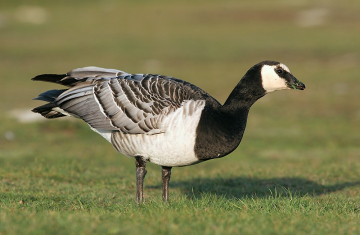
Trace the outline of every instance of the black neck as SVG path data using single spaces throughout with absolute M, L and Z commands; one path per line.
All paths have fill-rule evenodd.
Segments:
M 265 91 L 262 86 L 262 83 L 260 71 L 255 69 L 251 68 L 244 76 L 236 86 L 230 94 L 223 107 L 232 110 L 236 110 L 242 107 L 246 107 L 250 108 L 257 100 L 265 95 Z
M 222 157 L 232 152 L 240 143 L 244 133 L 250 108 L 258 99 L 265 95 L 265 91 L 262 87 L 260 73 L 258 76 L 251 74 L 252 70 L 249 70 L 233 90 L 226 101 L 223 106 L 213 103 L 206 103 L 205 107 L 202 113 L 197 130 L 197 134 L 195 148 L 195 152 L 200 160 L 207 160 Z

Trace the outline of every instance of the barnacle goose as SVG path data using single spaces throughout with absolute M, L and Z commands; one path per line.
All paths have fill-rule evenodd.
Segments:
M 130 74 L 119 70 L 94 67 L 87 67 L 75 69 L 65 74 L 45 74 L 36 76 L 31 80 L 57 83 L 69 87 L 69 89 L 55 90 L 48 90 L 34 99 L 49 102 L 32 110 L 47 118 L 56 118 L 69 115 L 80 118 L 89 124 L 90 128 L 101 135 L 114 146 L 117 151 L 135 159 L 136 170 L 137 202 L 143 202 L 143 183 L 146 172 L 146 161 L 162 166 L 163 201 L 168 201 L 168 188 L 172 167 L 190 165 L 212 159 L 223 157 L 232 152 L 239 145 L 245 129 L 250 107 L 260 98 L 272 91 L 287 89 L 294 89 L 305 90 L 305 85 L 294 77 L 284 64 L 273 61 L 263 61 L 250 68 L 233 90 L 223 105 L 204 91 L 192 84 L 172 77 L 153 74 Z

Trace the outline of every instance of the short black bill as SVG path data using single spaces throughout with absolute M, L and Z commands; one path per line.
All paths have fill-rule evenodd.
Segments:
M 290 82 L 287 83 L 289 84 L 287 84 L 289 88 L 297 90 L 303 90 L 305 89 L 305 85 L 300 81 L 297 79 L 292 75 L 291 74 L 291 78 Z

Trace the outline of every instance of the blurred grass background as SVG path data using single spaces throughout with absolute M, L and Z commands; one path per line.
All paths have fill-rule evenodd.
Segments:
M 159 223 L 166 221 L 172 226 L 161 229 L 154 227 L 146 232 L 157 234 L 179 231 L 173 225 L 179 224 L 191 226 L 209 234 L 221 234 L 223 226 L 239 231 L 263 234 L 277 233 L 282 230 L 293 233 L 303 230 L 305 235 L 315 229 L 311 221 L 328 221 L 330 227 L 324 226 L 318 231 L 358 232 L 360 189 L 360 124 L 359 80 L 360 51 L 360 2 L 353 0 L 338 1 L 332 0 L 323 1 L 295 0 L 254 1 L 246 0 L 144 1 L 84 0 L 41 1 L 0 0 L 0 178 L 1 212 L 0 234 L 15 234 L 26 231 L 54 231 L 53 226 L 65 229 L 60 223 L 67 221 L 69 231 L 85 234 L 95 230 L 80 228 L 91 220 L 95 227 L 101 224 L 90 211 L 106 214 L 111 230 L 101 230 L 104 234 L 130 231 L 135 222 L 129 214 L 138 216 L 145 221 L 154 215 Z M 188 81 L 200 87 L 222 103 L 249 67 L 263 60 L 275 60 L 286 64 L 297 78 L 306 84 L 306 91 L 285 91 L 272 93 L 258 101 L 252 108 L 244 138 L 239 148 L 228 157 L 184 168 L 174 168 L 170 188 L 175 212 L 169 217 L 193 207 L 187 201 L 200 200 L 194 211 L 207 208 L 221 214 L 231 222 L 214 222 L 215 230 L 206 230 L 207 222 L 200 219 L 199 225 L 185 219 L 175 222 L 167 217 L 158 217 L 153 213 L 170 209 L 152 204 L 160 203 L 160 167 L 150 164 L 145 184 L 145 196 L 151 204 L 142 218 L 134 205 L 135 186 L 134 163 L 132 159 L 119 155 L 109 144 L 80 121 L 58 120 L 30 122 L 35 117 L 26 112 L 42 103 L 31 100 L 44 90 L 61 88 L 57 85 L 30 81 L 32 77 L 44 73 L 64 73 L 72 69 L 89 65 L 123 70 L 130 73 L 159 73 Z M 267 198 L 280 185 L 307 202 L 319 204 L 315 214 L 308 218 L 295 213 L 293 224 L 286 224 L 287 214 L 264 216 L 261 206 L 242 204 L 232 199 Z M 225 214 L 239 207 L 243 209 L 239 216 L 250 225 L 243 230 L 231 218 L 239 211 Z M 349 212 L 326 206 L 329 202 L 333 205 L 347 205 Z M 122 225 L 130 230 L 118 230 L 117 225 L 119 217 L 125 221 Z M 76 220 L 69 219 L 78 211 L 89 212 L 87 216 L 75 214 Z M 243 208 L 253 208 L 255 214 L 246 214 Z M 15 226 L 18 220 L 28 220 L 23 226 Z M 220 209 L 214 205 L 220 201 L 227 205 Z M 85 208 L 78 205 L 86 202 L 91 205 Z M 326 212 L 328 216 L 319 215 L 317 210 Z M 124 212 L 124 205 L 133 205 Z M 238 206 L 232 207 L 224 202 L 230 202 Z M 44 212 L 41 217 L 33 212 Z M 340 230 L 347 223 L 347 228 Z

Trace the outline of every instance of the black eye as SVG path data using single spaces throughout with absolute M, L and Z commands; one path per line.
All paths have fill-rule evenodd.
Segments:
M 280 74 L 284 71 L 282 69 L 276 69 L 276 73 Z

